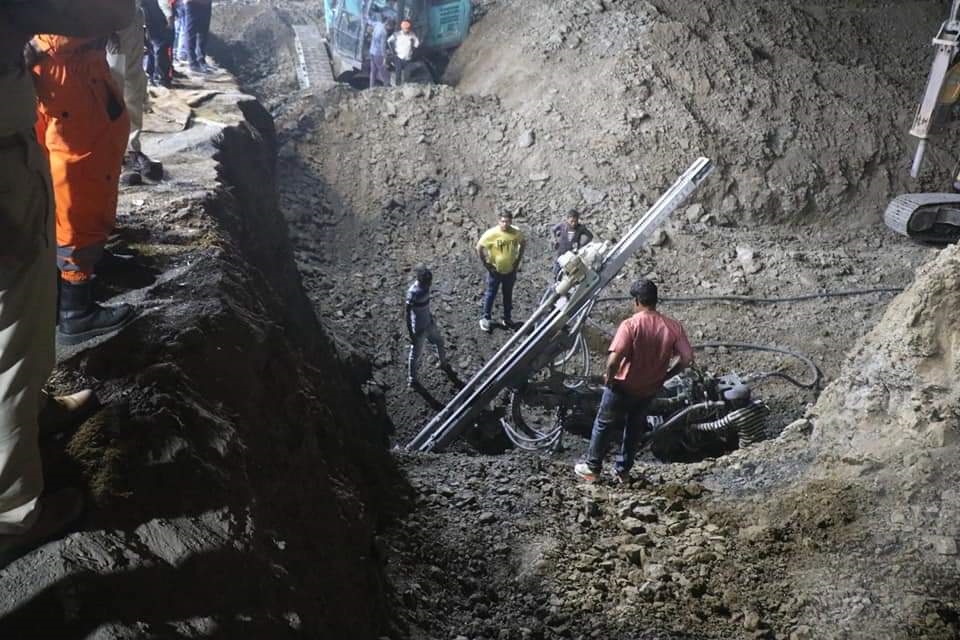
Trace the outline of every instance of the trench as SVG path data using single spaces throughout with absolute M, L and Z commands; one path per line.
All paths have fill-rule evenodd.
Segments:
M 955 558 L 958 504 L 952 430 L 957 395 L 947 371 L 959 360 L 951 317 L 957 253 L 906 245 L 876 230 L 872 212 L 900 183 L 897 113 L 907 108 L 923 40 L 938 13 L 930 3 L 782 6 L 775 21 L 763 7 L 737 2 L 734 23 L 701 4 L 480 2 L 484 16 L 449 70 L 458 87 L 298 92 L 289 26 L 319 17 L 313 2 L 217 3 L 213 53 L 259 101 L 225 81 L 195 108 L 194 126 L 148 149 L 169 164 L 167 186 L 124 195 L 120 239 L 148 266 L 148 279 L 110 282 L 110 291 L 145 308 L 142 318 L 113 338 L 60 354 L 54 389 L 94 383 L 107 405 L 68 439 L 47 443 L 49 483 L 87 485 L 94 501 L 79 530 L 11 564 L 0 572 L 0 629 L 5 637 L 263 637 L 415 639 L 677 638 L 956 637 L 960 599 Z M 546 279 L 550 247 L 540 236 L 553 215 L 571 202 L 589 205 L 588 222 L 607 237 L 651 201 L 674 166 L 652 160 L 678 144 L 691 153 L 702 138 L 706 152 L 728 155 L 712 185 L 666 229 L 665 242 L 640 253 L 626 274 L 654 273 L 676 293 L 790 295 L 813 289 L 908 286 L 892 304 L 882 295 L 824 305 L 668 307 L 693 328 L 693 339 L 758 341 L 801 347 L 821 364 L 830 383 L 822 396 L 776 384 L 764 389 L 779 420 L 779 437 L 716 459 L 673 465 L 641 460 L 642 476 L 629 486 L 574 484 L 569 468 L 585 444 L 573 437 L 558 455 L 482 454 L 464 444 L 438 457 L 395 452 L 456 388 L 425 361 L 423 395 L 406 392 L 400 303 L 412 266 L 428 256 L 438 276 L 435 300 L 458 372 L 473 371 L 500 343 L 475 332 L 480 277 L 468 258 L 473 240 L 499 202 L 510 202 L 533 237 L 527 286 L 518 291 L 518 308 L 532 309 Z M 902 46 L 870 50 L 882 72 L 865 71 L 848 35 L 882 33 Z M 751 370 L 772 366 L 769 360 L 719 351 L 710 366 Z M 876 97 L 863 107 L 878 129 L 862 130 L 843 102 L 859 89 Z M 822 102 L 815 118 L 802 124 L 795 104 L 805 90 Z M 785 69 L 801 81 L 782 93 L 771 79 Z M 626 311 L 613 305 L 599 320 L 612 325 Z M 615 64 L 629 64 L 630 74 L 609 75 Z M 756 131 L 739 131 L 745 118 L 759 123 Z M 680 69 L 668 54 L 692 61 Z

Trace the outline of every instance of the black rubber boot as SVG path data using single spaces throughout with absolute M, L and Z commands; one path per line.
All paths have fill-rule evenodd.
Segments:
M 135 309 L 126 303 L 105 308 L 93 301 L 91 281 L 75 284 L 61 281 L 58 320 L 57 343 L 64 345 L 75 345 L 95 337 L 120 329 L 135 317 Z

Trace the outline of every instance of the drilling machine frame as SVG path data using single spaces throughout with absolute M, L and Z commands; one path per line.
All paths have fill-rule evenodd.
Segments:
M 571 354 L 582 339 L 582 330 L 588 316 L 604 288 L 619 274 L 629 259 L 670 215 L 700 186 L 712 170 L 713 164 L 708 158 L 697 159 L 641 217 L 622 238 L 611 246 L 606 242 L 592 242 L 577 253 L 570 252 L 560 258 L 561 276 L 534 312 L 521 327 L 474 376 L 445 407 L 441 409 L 405 447 L 408 451 L 441 452 L 474 424 L 477 418 L 505 389 L 518 390 L 538 372 L 551 369 L 551 364 Z

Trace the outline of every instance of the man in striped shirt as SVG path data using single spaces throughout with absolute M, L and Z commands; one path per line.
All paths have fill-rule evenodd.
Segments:
M 408 388 L 415 388 L 418 384 L 417 374 L 418 364 L 425 342 L 429 341 L 436 349 L 439 362 L 437 366 L 450 375 L 453 369 L 447 360 L 443 337 L 430 309 L 430 289 L 432 282 L 432 271 L 423 264 L 415 266 L 415 280 L 408 288 L 405 300 L 405 321 L 411 344 L 408 359 Z

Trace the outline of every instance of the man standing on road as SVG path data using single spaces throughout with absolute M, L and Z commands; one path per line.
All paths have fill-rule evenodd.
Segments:
M 512 319 L 512 298 L 517 272 L 521 263 L 525 246 L 524 235 L 512 225 L 513 215 L 508 210 L 499 214 L 498 225 L 486 231 L 477 242 L 476 249 L 480 260 L 487 272 L 482 314 L 479 324 L 482 330 L 489 333 L 491 329 L 491 313 L 498 289 L 503 288 L 503 315 L 504 325 L 508 328 L 517 328 Z
M 642 278 L 631 286 L 630 293 L 634 300 L 635 314 L 621 323 L 609 347 L 604 380 L 603 395 L 593 427 L 589 448 L 585 459 L 575 465 L 574 472 L 585 481 L 594 481 L 599 476 L 612 429 L 622 431 L 621 447 L 614 469 L 614 478 L 621 482 L 625 481 L 634 462 L 638 438 L 646 429 L 646 409 L 651 399 L 656 396 L 665 381 L 693 363 L 693 353 L 684 329 L 680 323 L 656 311 L 658 292 L 654 282 Z
M 22 56 L 25 45 L 32 34 L 47 33 L 99 38 L 127 25 L 133 16 L 129 0 L 32 0 L 28 2 L 0 3 L 0 140 L 0 247 L 0 553 L 6 557 L 30 549 L 61 532 L 83 512 L 82 493 L 72 489 L 42 495 L 43 478 L 38 440 L 38 417 L 41 389 L 54 363 L 55 273 L 54 215 L 49 166 L 35 136 L 36 98 L 30 74 L 25 70 Z
M 369 50 L 370 60 L 370 78 L 369 87 L 372 88 L 376 86 L 385 86 L 389 85 L 389 76 L 386 65 L 386 53 L 388 33 L 388 29 L 393 25 L 383 20 L 382 16 L 378 15 L 375 21 L 371 36 L 371 42 Z
M 580 213 L 575 209 L 570 209 L 567 214 L 566 221 L 556 224 L 551 230 L 554 240 L 554 247 L 557 258 L 570 251 L 578 251 L 584 246 L 593 240 L 593 234 L 584 225 L 580 224 Z M 559 273 L 560 267 L 559 262 L 555 261 L 553 270 L 555 275 Z
M 396 57 L 395 64 L 395 85 L 398 86 L 402 85 L 405 79 L 405 70 L 413 58 L 416 49 L 420 47 L 420 42 L 417 36 L 412 29 L 412 24 L 410 20 L 405 19 L 400 22 L 400 31 L 392 34 L 387 40 L 388 44 L 392 47 Z
M 436 348 L 439 361 L 439 368 L 449 374 L 453 371 L 446 357 L 444 340 L 430 309 L 430 289 L 432 282 L 432 271 L 423 264 L 415 266 L 415 280 L 409 287 L 406 294 L 404 311 L 406 327 L 411 342 L 408 359 L 408 388 L 414 388 L 418 383 L 417 374 L 418 364 L 425 342 L 429 341 Z

